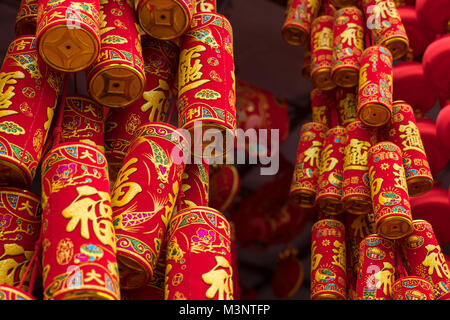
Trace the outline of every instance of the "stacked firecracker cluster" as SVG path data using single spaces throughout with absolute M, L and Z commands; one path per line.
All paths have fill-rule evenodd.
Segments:
M 236 258 L 230 223 L 220 211 L 227 206 L 228 194 L 210 193 L 210 174 L 208 160 L 199 155 L 188 164 L 183 157 L 190 158 L 191 134 L 197 124 L 233 134 L 236 125 L 234 65 L 232 28 L 228 20 L 216 11 L 216 0 L 173 0 L 163 1 L 91 0 L 79 2 L 66 0 L 22 0 L 16 22 L 16 37 L 9 46 L 0 72 L 0 198 L 0 300 L 34 299 L 38 288 L 38 299 L 232 299 L 238 295 Z M 68 93 L 70 80 L 77 85 L 76 76 L 86 80 L 87 95 Z M 35 176 L 41 188 L 41 196 L 30 192 Z M 178 117 L 178 128 L 170 124 L 174 112 Z
M 450 297 L 450 270 L 430 221 L 434 213 L 425 214 L 415 210 L 429 195 L 433 199 L 435 190 L 433 175 L 441 171 L 435 164 L 443 156 L 431 151 L 439 147 L 430 143 L 430 134 L 437 142 L 437 133 L 427 128 L 436 124 L 425 116 L 437 100 L 437 93 L 432 97 L 428 93 L 437 91 L 441 96 L 449 97 L 448 74 L 450 52 L 449 39 L 445 34 L 448 30 L 449 10 L 437 9 L 440 5 L 449 9 L 449 1 L 410 1 L 406 3 L 396 3 L 392 0 L 324 0 L 292 0 L 288 3 L 282 35 L 289 44 L 305 46 L 306 53 L 302 68 L 304 76 L 311 80 L 314 88 L 311 92 L 312 122 L 305 123 L 301 128 L 296 164 L 290 190 L 291 199 L 302 207 L 315 209 L 316 217 L 312 230 L 311 247 L 311 299 L 337 299 L 360 300 L 382 299 L 405 300 L 444 300 Z M 427 32 L 431 33 L 432 37 L 425 40 Z M 448 204 L 441 209 L 448 213 Z M 429 31 L 429 24 L 436 28 Z

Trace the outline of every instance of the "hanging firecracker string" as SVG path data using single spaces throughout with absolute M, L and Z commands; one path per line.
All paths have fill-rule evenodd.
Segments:
M 27 277 L 30 268 L 33 268 L 29 283 L 28 291 L 29 295 L 33 293 L 34 287 L 36 281 L 37 271 L 39 267 L 40 269 L 39 254 L 41 249 L 42 239 L 42 233 L 41 231 L 38 240 L 35 242 L 34 247 L 34 252 L 32 257 L 29 262 L 20 282 L 18 286 L 17 285 L 18 289 L 21 289 Z
M 69 78 L 70 74 L 66 73 L 64 79 L 63 89 L 59 106 L 58 115 L 57 121 L 56 121 L 54 129 L 52 136 L 53 136 L 53 146 L 55 146 L 61 143 L 61 134 L 63 129 L 62 126 L 64 113 L 64 109 L 68 86 Z

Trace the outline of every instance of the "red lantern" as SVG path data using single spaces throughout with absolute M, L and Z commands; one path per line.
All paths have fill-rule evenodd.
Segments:
M 357 7 L 345 7 L 335 12 L 334 16 L 333 35 L 334 42 L 333 51 L 333 66 L 331 75 L 335 84 L 341 87 L 354 87 L 358 85 L 359 72 L 360 66 L 360 58 L 364 49 L 364 33 L 363 14 Z
M 89 98 L 78 95 L 71 95 L 66 97 L 64 109 L 61 138 L 62 138 L 62 142 L 80 142 L 89 144 L 97 148 L 102 152 L 105 152 L 104 143 L 104 111 L 103 106 L 101 106 Z
M 393 80 L 392 61 L 392 56 L 390 52 L 387 48 L 380 46 L 371 46 L 364 51 L 361 59 L 361 63 L 359 83 L 358 104 L 358 119 L 367 125 L 377 127 L 382 126 L 389 122 L 391 117 L 392 109 Z
M 408 235 L 412 229 L 412 221 L 410 204 L 404 166 L 403 166 L 401 150 L 398 146 L 390 142 L 380 142 L 369 149 L 369 178 L 371 191 L 373 210 L 375 215 L 377 231 L 381 236 L 391 239 L 397 239 Z
M 410 197 L 421 195 L 429 191 L 433 186 L 433 179 L 423 144 L 421 139 L 419 130 L 417 127 L 412 107 L 404 101 L 396 101 L 393 105 L 393 114 L 390 125 L 386 129 L 385 136 L 392 142 L 400 147 L 403 160 L 408 188 L 408 193 Z
M 446 166 L 450 158 L 450 154 L 446 149 L 441 147 L 440 142 L 437 136 L 437 128 L 436 123 L 432 120 L 428 118 L 424 118 L 420 119 L 416 119 L 417 126 L 419 129 L 420 134 L 425 150 L 432 174 L 434 176 L 441 172 Z
M 413 220 L 413 231 L 409 236 L 402 239 L 400 243 L 406 262 L 405 266 L 410 276 L 417 276 L 427 280 L 433 285 L 434 298 L 437 300 L 445 300 L 449 299 L 450 291 L 450 272 L 446 261 L 442 253 L 439 245 L 434 234 L 432 226 L 426 220 Z
M 38 0 L 21 0 L 19 9 L 16 17 L 15 28 L 15 33 L 17 37 L 24 35 L 35 35 L 36 33 L 37 16 L 38 8 Z
M 450 34 L 449 34 L 437 39 L 430 44 L 426 49 L 423 56 L 422 61 L 425 77 L 436 90 L 442 94 L 450 96 L 450 88 L 448 84 L 450 81 Z
M 395 84 L 393 92 L 393 100 L 404 100 L 413 107 L 416 118 L 422 118 L 427 112 L 433 108 L 438 98 L 438 94 L 429 81 L 425 78 L 422 64 L 419 62 L 404 62 L 393 67 L 393 80 Z
M 233 300 L 233 281 L 236 281 L 232 267 L 231 254 L 230 227 L 227 220 L 220 212 L 208 207 L 192 207 L 177 212 L 172 218 L 168 227 L 168 235 L 165 280 L 165 300 L 177 300 L 181 299 L 194 300 Z
M 367 25 L 370 30 L 375 45 L 383 46 L 389 49 L 394 60 L 400 59 L 407 54 L 409 46 L 409 40 L 400 16 L 395 5 L 394 0 L 362 0 L 363 9 L 366 14 L 370 15 L 367 19 Z
M 376 234 L 368 236 L 361 241 L 360 246 L 356 295 L 356 300 L 391 300 L 391 295 L 392 285 L 394 281 L 395 267 L 395 243 Z
M 333 64 L 333 28 L 334 16 L 322 15 L 313 20 L 311 31 L 311 76 L 314 86 L 322 90 L 329 90 L 335 88 L 336 86 L 331 76 Z
M 311 300 L 346 300 L 346 257 L 345 234 L 345 225 L 337 220 L 329 219 L 317 221 L 312 227 L 311 262 Z
M 346 129 L 340 126 L 336 126 L 326 131 L 323 147 L 321 151 L 317 192 L 315 202 L 319 211 L 329 215 L 336 215 L 342 213 L 343 209 L 342 202 L 342 188 L 343 176 L 344 158 L 345 154 L 344 151 L 347 141 Z
M 119 273 L 116 257 L 116 242 L 112 217 L 109 183 L 106 158 L 97 148 L 84 143 L 64 143 L 52 148 L 47 154 L 43 161 L 42 168 L 42 244 L 43 292 L 45 300 L 64 300 L 85 299 L 116 300 L 120 299 L 119 284 Z
M 100 37 L 101 45 L 97 59 L 88 71 L 86 79 L 90 96 L 100 104 L 110 107 L 123 107 L 132 103 L 141 97 L 144 90 L 145 82 L 144 66 L 140 36 L 136 24 L 135 11 L 131 4 L 126 1 L 107 1 L 101 3 L 100 7 L 101 21 L 101 26 Z
M 228 20 L 222 15 L 215 13 L 195 13 L 190 28 L 184 36 L 181 47 L 180 60 L 178 71 L 178 98 L 177 103 L 179 127 L 190 131 L 193 137 L 193 145 L 200 142 L 195 141 L 194 128 L 201 123 L 203 131 L 212 128 L 219 130 L 223 137 L 224 143 L 227 132 L 234 136 L 234 130 L 236 126 L 235 88 L 232 27 Z M 220 152 L 215 150 L 214 156 Z M 225 147 L 221 152 L 226 153 Z M 208 146 L 202 143 L 203 147 Z
M 426 280 L 420 277 L 412 276 L 408 276 L 399 279 L 394 282 L 392 286 L 392 300 L 434 300 L 433 289 L 432 285 Z
M 62 75 L 53 71 L 41 60 L 36 49 L 36 37 L 28 35 L 17 38 L 10 43 L 1 69 L 0 76 L 3 87 L 2 101 L 0 115 L 0 157 L 0 184 L 26 188 L 30 187 L 40 161 L 45 143 L 52 121 L 62 80 Z
M 67 0 L 56 2 L 49 0 L 39 0 L 36 37 L 37 45 L 40 55 L 45 62 L 54 69 L 66 72 L 77 72 L 86 69 L 94 63 L 98 56 L 100 48 L 100 27 L 101 19 L 99 9 L 99 0 L 87 0 L 82 3 Z
M 419 58 L 423 53 L 427 46 L 433 41 L 434 37 L 433 33 L 426 24 L 422 24 L 418 18 L 417 11 L 413 5 L 406 5 L 408 6 L 397 7 L 398 13 L 404 25 L 414 57 Z
M 371 193 L 369 182 L 368 164 L 369 158 L 369 150 L 377 141 L 377 132 L 372 128 L 363 126 L 362 122 L 357 120 L 346 125 L 347 137 L 347 144 L 346 142 L 343 170 L 342 202 L 345 210 L 353 214 L 366 214 L 372 210 Z
M 289 134 L 289 118 L 287 110 L 287 104 L 285 100 L 276 96 L 271 92 L 251 85 L 241 79 L 237 79 L 236 84 L 236 98 L 237 120 L 237 127 L 243 130 L 252 129 L 256 130 L 265 129 L 269 131 L 268 136 L 273 129 L 278 129 L 280 142 L 286 140 Z M 257 155 L 271 149 L 270 143 L 263 147 L 257 143 L 253 143 L 246 139 L 245 144 L 245 148 L 248 153 L 252 155 Z M 243 147 L 238 142 L 238 150 Z
M 426 26 L 431 29 L 434 33 L 439 34 L 444 34 L 450 32 L 449 20 L 450 22 L 450 4 L 445 0 L 415 0 L 415 8 L 417 12 L 417 15 L 422 26 Z
M 157 263 L 165 233 L 173 212 L 178 194 L 182 181 L 182 175 L 185 167 L 184 159 L 174 159 L 172 154 L 183 155 L 185 148 L 186 138 L 179 133 L 175 127 L 164 123 L 152 123 L 144 124 L 136 132 L 135 138 L 131 143 L 128 153 L 124 160 L 111 193 L 111 200 L 116 238 L 118 264 L 121 269 L 121 287 L 130 289 L 144 286 L 151 278 Z M 147 199 L 151 199 L 151 206 Z
M 0 189 L 0 215 L 1 219 L 0 230 L 0 271 L 0 283 L 18 287 L 21 281 L 27 267 L 31 261 L 35 248 L 34 244 L 38 238 L 40 229 L 41 222 L 40 197 L 30 192 L 23 190 L 9 187 Z M 28 285 L 29 278 L 23 284 Z
M 328 129 L 323 123 L 317 122 L 309 122 L 302 125 L 301 130 L 297 153 L 296 163 L 289 193 L 291 199 L 300 206 L 306 208 L 314 207 L 317 190 L 317 182 L 319 175 L 319 170 L 320 154 L 324 144 L 325 134 Z
M 450 104 L 449 104 L 445 106 L 440 110 L 436 119 L 436 135 L 437 139 L 442 146 L 447 150 L 450 150 L 450 140 L 448 139 L 450 135 Z
M 167 1 L 149 0 L 138 0 L 136 3 L 136 10 L 141 27 L 146 33 L 156 39 L 167 40 L 178 38 L 184 34 L 190 25 L 195 8 L 195 0 L 171 0 Z
M 437 240 L 443 247 L 450 243 L 450 235 L 448 231 L 450 227 L 450 213 L 449 194 L 449 190 L 443 188 L 436 185 L 427 193 L 421 196 L 411 198 L 412 216 L 418 220 L 427 220 L 432 225 Z
M 289 299 L 298 291 L 302 284 L 304 279 L 304 268 L 301 262 L 296 256 L 298 250 L 294 248 L 288 247 L 282 251 L 279 255 L 277 263 L 277 268 L 272 278 L 271 283 L 271 287 L 274 294 L 276 298 L 281 299 Z

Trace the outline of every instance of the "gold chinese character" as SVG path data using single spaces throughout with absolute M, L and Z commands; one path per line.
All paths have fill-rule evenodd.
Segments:
M 314 45 L 316 49 L 331 48 L 333 47 L 333 33 L 332 29 L 324 27 L 321 31 L 322 32 L 317 32 L 314 37 Z
M 331 157 L 331 155 L 333 152 L 332 145 L 328 145 L 322 150 L 321 154 L 320 169 L 320 174 L 331 171 L 334 169 L 338 162 L 338 159 Z
M 12 72 L 7 73 L 3 72 L 0 73 L 0 109 L 5 109 L 9 108 L 12 103 L 10 100 L 15 96 L 14 90 L 15 88 L 13 85 L 17 84 L 17 79 L 21 79 L 25 78 L 25 74 L 20 71 Z M 0 117 L 16 114 L 19 112 L 10 110 L 0 110 Z M 5 92 L 5 85 L 12 85 L 8 87 L 7 87 Z
M 24 50 L 26 46 L 30 44 L 30 42 L 28 41 L 22 40 L 16 43 L 16 48 L 14 49 L 20 50 L 18 51 Z
M 111 218 L 112 218 L 112 210 L 110 204 L 110 197 L 109 192 L 98 191 L 98 190 L 90 186 L 81 186 L 76 188 L 78 195 L 62 212 L 62 217 L 70 219 L 66 227 L 66 232 L 73 232 L 77 226 L 80 225 L 80 233 L 83 238 L 90 239 L 89 222 L 91 222 L 94 233 L 97 238 L 102 244 L 111 246 L 115 250 L 115 236 Z
M 396 163 L 394 163 L 393 165 L 393 169 L 396 171 L 393 171 L 394 176 L 396 176 L 396 178 L 394 178 L 395 183 L 394 186 L 402 189 L 407 192 L 407 185 L 405 173 L 405 170 L 403 166 Z
M 374 196 L 378 194 L 381 189 L 383 183 L 383 179 L 381 178 L 374 178 L 376 171 L 374 168 L 375 167 L 370 167 L 369 170 L 369 177 L 371 192 L 372 196 Z
M 369 142 L 365 141 L 361 141 L 357 139 L 351 139 L 345 149 L 344 169 L 356 169 L 367 170 L 368 162 L 368 151 L 371 146 Z
M 327 107 L 325 106 L 317 106 L 319 107 L 314 107 L 313 110 L 312 114 L 313 118 L 312 120 L 315 122 L 321 122 L 325 124 L 326 125 L 328 121 L 327 118 L 327 113 L 326 115 Z
M 319 253 L 316 253 L 317 245 L 315 239 L 312 244 L 311 251 L 311 258 L 312 256 L 311 263 L 311 271 L 313 271 L 317 268 L 320 263 L 321 259 L 322 259 L 323 255 Z
M 166 111 L 168 107 L 170 94 L 169 90 L 170 90 L 169 84 L 163 79 L 159 79 L 158 86 L 148 91 L 144 91 L 142 98 L 147 102 L 141 106 L 141 111 L 144 112 L 151 110 L 148 119 L 151 122 L 164 120 L 162 118 Z M 157 113 L 159 119 L 154 118 Z
M 397 13 L 396 6 L 395 8 L 395 3 L 391 1 L 381 0 L 376 0 L 376 5 L 377 11 L 373 13 L 381 16 L 383 20 L 384 19 L 385 19 L 389 16 L 392 18 L 396 19 L 400 19 L 400 17 Z
M 200 57 L 200 52 L 206 51 L 206 47 L 202 45 L 198 45 L 188 49 L 181 50 L 179 61 L 180 61 L 179 68 L 178 84 L 179 90 L 179 95 L 198 87 L 210 81 L 209 79 L 200 79 L 204 75 L 201 71 L 203 66 L 200 62 L 200 59 L 194 59 Z
M 346 269 L 346 253 L 345 242 L 340 242 L 336 240 L 335 240 L 333 244 L 335 248 L 331 249 L 333 250 L 331 251 L 337 255 L 333 255 L 333 260 L 332 264 L 337 266 L 341 268 L 341 269 L 345 271 Z
M 450 279 L 450 273 L 444 257 L 441 251 L 439 246 L 430 244 L 425 247 L 427 251 L 427 254 L 422 263 L 425 267 L 428 267 L 428 275 L 432 276 L 435 271 L 436 275 L 440 278 L 446 277 L 446 278 Z
M 351 94 L 347 94 L 345 98 L 344 99 L 340 101 L 340 107 L 342 108 L 339 108 L 341 116 L 344 121 L 351 121 L 356 119 L 357 117 L 357 106 L 356 108 L 357 103 L 356 100 L 355 95 Z
M 138 159 L 136 158 L 130 158 L 123 166 L 119 174 L 113 189 L 111 196 L 111 202 L 113 207 L 122 207 L 126 205 L 138 194 L 143 191 L 138 183 L 128 181 L 130 176 L 137 171 L 137 168 L 130 168 L 133 164 L 137 163 Z
M 312 141 L 312 146 L 305 151 L 304 152 L 304 161 L 305 163 L 309 161 L 309 165 L 312 167 L 320 165 L 319 164 L 319 158 L 322 145 L 322 143 L 318 141 Z
M 233 289 L 232 274 L 233 276 L 232 268 L 229 263 L 224 257 L 220 256 L 215 256 L 216 264 L 209 272 L 202 274 L 202 279 L 206 284 L 210 285 L 205 294 L 207 298 L 211 299 L 218 295 L 218 300 L 233 300 Z
M 347 46 L 351 46 L 353 45 L 360 49 L 362 49 L 362 42 L 359 38 L 361 37 L 357 38 L 358 34 L 362 32 L 362 27 L 354 23 L 350 23 L 345 27 L 347 27 L 345 31 L 341 34 L 341 42 L 343 45 L 346 41 L 347 42 Z
M 383 286 L 383 293 L 386 295 L 390 295 L 392 277 L 394 273 L 394 268 L 391 263 L 387 262 L 383 262 L 383 267 L 381 270 L 374 274 L 374 278 L 376 279 L 376 288 L 379 289 Z
M 407 125 L 400 125 L 399 128 L 399 132 L 404 133 L 399 136 L 403 139 L 402 144 L 404 146 L 404 150 L 415 150 L 425 154 L 424 149 L 424 147 L 421 139 L 419 130 L 413 121 L 409 121 Z

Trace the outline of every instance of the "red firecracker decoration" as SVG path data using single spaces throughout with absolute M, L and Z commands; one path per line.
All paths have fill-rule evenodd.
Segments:
M 173 212 L 182 181 L 182 176 L 185 166 L 183 156 L 186 140 L 173 126 L 163 123 L 152 122 L 144 125 L 139 128 L 126 156 L 111 193 L 111 200 L 116 238 L 118 263 L 121 270 L 120 276 L 121 287 L 129 289 L 144 286 L 152 277 L 153 271 L 157 265 L 165 233 Z M 174 154 L 179 155 L 179 159 L 174 158 Z
M 329 15 L 322 15 L 313 20 L 311 31 L 311 76 L 314 86 L 322 90 L 329 90 L 335 88 L 336 84 L 334 83 L 331 75 L 333 64 L 333 29 L 334 17 Z
M 38 0 L 21 0 L 19 9 L 16 17 L 15 26 L 15 34 L 17 37 L 25 35 L 35 35 L 36 33 L 37 16 L 38 8 Z
M 342 198 L 344 209 L 350 213 L 355 214 L 366 214 L 372 211 L 371 188 L 370 190 L 368 163 L 369 161 L 369 150 L 377 141 L 377 132 L 373 128 L 364 126 L 362 122 L 357 120 L 346 125 L 347 137 L 343 169 L 343 177 Z
M 361 59 L 361 64 L 359 82 L 358 105 L 358 119 L 368 126 L 379 127 L 387 124 L 390 120 L 392 112 L 393 80 L 392 56 L 390 52 L 387 48 L 380 46 L 372 46 L 364 50 Z
M 99 0 L 87 0 L 82 2 L 75 2 L 67 0 L 57 2 L 49 0 L 38 0 L 38 9 L 36 39 L 39 53 L 42 58 L 48 65 L 57 70 L 65 72 L 76 72 L 85 70 L 92 65 L 98 56 L 101 45 L 100 38 L 100 27 L 101 21 Z
M 341 87 L 354 87 L 358 85 L 360 62 L 360 58 L 364 49 L 364 29 L 363 14 L 357 7 L 345 7 L 336 11 L 334 16 L 333 35 L 334 42 L 333 51 L 333 66 L 331 75 L 335 84 Z
M 289 194 L 291 199 L 300 206 L 306 208 L 314 207 L 317 190 L 317 182 L 319 175 L 319 170 L 320 156 L 325 138 L 325 134 L 328 129 L 322 122 L 307 122 L 301 128 L 300 138 L 298 146 L 296 162 L 293 175 Z
M 87 73 L 87 82 L 89 94 L 94 100 L 103 105 L 109 107 L 123 107 L 132 103 L 141 97 L 144 91 L 145 81 L 144 65 L 141 42 L 136 20 L 134 8 L 131 3 L 124 1 L 101 1 L 100 7 L 101 21 L 100 38 L 101 46 L 99 51 L 98 58 L 93 64 Z
M 0 74 L 0 81 L 3 90 L 0 114 L 1 119 L 0 124 L 0 184 L 24 188 L 30 187 L 39 165 L 46 140 L 51 126 L 62 81 L 62 75 L 50 69 L 39 56 L 36 47 L 36 37 L 29 35 L 16 38 L 9 44 Z
M 409 275 L 413 276 L 417 276 L 425 279 L 433 285 L 434 298 L 437 300 L 448 300 L 450 295 L 450 271 L 446 261 L 441 251 L 440 245 L 437 241 L 431 225 L 426 220 L 413 220 L 413 230 L 411 234 L 400 241 L 402 251 L 406 261 L 405 267 Z
M 231 252 L 230 226 L 226 218 L 218 211 L 208 207 L 192 207 L 177 212 L 171 220 L 168 229 L 166 267 L 164 287 L 166 300 L 233 300 L 233 281 L 238 281 L 234 277 L 234 271 L 232 267 Z
M 346 260 L 345 230 L 344 224 L 336 220 L 330 219 L 326 219 L 316 222 L 312 227 L 311 262 L 311 300 L 344 300 L 347 298 Z
M 149 0 L 136 0 L 136 10 L 140 25 L 145 32 L 154 38 L 164 40 L 169 40 L 181 37 L 186 31 L 188 29 L 195 11 L 195 4 L 196 0 L 171 0 L 167 1 Z
M 391 295 L 392 285 L 394 281 L 395 269 L 395 242 L 375 234 L 368 236 L 361 241 L 360 246 L 358 269 L 358 274 L 356 292 L 356 300 L 391 300 Z
M 422 141 L 420 136 L 420 132 L 416 124 L 413 109 L 409 104 L 403 101 L 396 101 L 393 105 L 393 115 L 390 123 L 387 127 L 385 133 L 386 138 L 400 147 L 403 160 L 408 188 L 408 193 L 410 197 L 421 195 L 429 191 L 433 186 L 433 178 Z
M 71 300 L 86 299 L 115 300 L 120 299 L 119 282 L 119 272 L 116 257 L 116 242 L 112 217 L 109 182 L 106 159 L 103 153 L 91 145 L 80 143 L 63 143 L 52 148 L 47 154 L 43 161 L 42 168 L 42 242 L 43 294 L 45 300 Z
M 407 235 L 411 232 L 412 224 L 411 209 L 409 200 L 408 189 L 405 172 L 402 160 L 402 154 L 400 148 L 392 142 L 380 142 L 369 149 L 369 178 L 371 191 L 373 210 L 375 215 L 377 231 L 381 236 L 391 239 L 396 239 L 401 238 Z
M 287 5 L 284 24 L 282 28 L 282 36 L 285 41 L 291 45 L 300 46 L 306 44 L 309 39 L 312 21 L 317 17 L 321 5 L 320 0 L 289 0 Z

